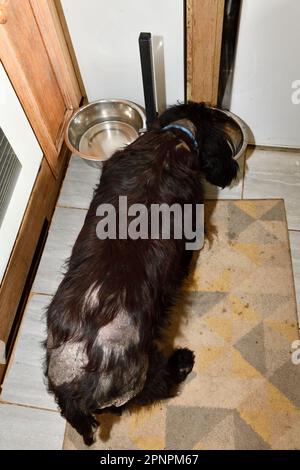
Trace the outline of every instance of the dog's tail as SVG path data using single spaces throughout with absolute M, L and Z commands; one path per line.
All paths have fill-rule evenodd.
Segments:
M 87 397 L 92 397 L 91 390 L 88 390 L 90 384 L 84 384 L 84 381 L 80 381 L 76 387 L 74 383 L 70 384 L 65 383 L 56 387 L 48 378 L 48 388 L 54 395 L 62 416 L 70 423 L 83 438 L 86 445 L 91 445 L 94 441 L 94 434 L 99 425 L 98 421 L 93 417 L 92 410 L 96 409 L 96 403 L 88 403 Z
M 77 431 L 82 436 L 84 441 L 86 445 L 91 445 L 94 441 L 94 435 L 95 431 L 99 425 L 98 421 L 94 418 L 92 414 L 86 410 L 85 412 L 80 409 L 80 401 L 74 400 L 70 397 L 70 394 L 68 390 L 60 390 L 57 396 L 57 401 L 60 408 L 61 409 L 61 413 L 66 419 Z M 65 387 L 66 389 L 69 387 Z
M 83 350 L 80 343 L 70 343 L 62 347 L 55 349 L 47 348 L 45 367 L 45 375 L 47 382 L 49 392 L 53 394 L 63 417 L 81 434 L 86 444 L 91 445 L 94 441 L 93 437 L 95 429 L 100 425 L 93 416 L 93 412 L 97 407 L 97 403 L 95 399 L 95 390 L 97 386 L 95 382 L 95 374 L 89 374 L 83 370 L 80 375 L 78 371 L 84 357 Z M 79 359 L 79 363 L 74 359 L 74 355 Z

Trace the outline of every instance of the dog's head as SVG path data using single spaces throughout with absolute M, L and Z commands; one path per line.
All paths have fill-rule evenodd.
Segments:
M 233 158 L 228 135 L 225 131 L 224 125 L 211 109 L 204 104 L 200 103 L 188 103 L 171 107 L 159 116 L 157 120 L 154 124 L 154 128 L 162 128 L 178 120 L 187 119 L 192 122 L 195 127 L 195 138 L 197 142 L 199 151 L 199 156 L 203 173 L 207 181 L 217 186 L 224 187 L 230 185 L 232 181 L 236 178 L 239 167 L 237 163 Z

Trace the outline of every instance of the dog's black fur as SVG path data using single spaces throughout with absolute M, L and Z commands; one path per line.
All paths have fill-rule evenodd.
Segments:
M 96 189 L 82 229 L 73 248 L 66 273 L 47 311 L 47 325 L 48 329 L 46 374 L 50 390 L 54 393 L 62 414 L 83 437 L 86 444 L 92 444 L 94 430 L 98 425 L 94 415 L 105 410 L 117 411 L 129 403 L 146 404 L 173 396 L 179 383 L 183 381 L 192 369 L 195 355 L 187 349 L 178 349 L 168 358 L 156 347 L 156 341 L 181 284 L 188 271 L 192 253 L 185 249 L 185 239 L 157 240 L 101 240 L 96 237 L 96 226 L 100 218 L 96 216 L 97 207 L 103 203 L 112 203 L 117 209 L 119 195 L 128 196 L 128 204 L 143 203 L 148 207 L 153 203 L 199 204 L 203 202 L 200 178 L 202 174 L 210 183 L 223 187 L 230 184 L 237 174 L 238 166 L 232 157 L 222 123 L 216 121 L 211 110 L 202 104 L 190 103 L 172 107 L 163 113 L 156 121 L 151 129 L 122 151 L 118 151 L 104 164 L 100 184 Z M 189 136 L 177 129 L 164 130 L 164 126 L 182 119 L 188 120 L 194 126 L 197 149 Z

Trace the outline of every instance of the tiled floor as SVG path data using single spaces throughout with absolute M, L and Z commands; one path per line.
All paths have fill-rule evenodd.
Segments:
M 0 402 L 0 449 L 61 449 L 64 430 L 64 421 L 60 416 L 52 396 L 48 394 L 43 380 L 42 365 L 44 353 L 41 344 L 45 337 L 45 324 L 44 311 L 61 280 L 64 260 L 70 255 L 71 248 L 81 227 L 92 196 L 92 192 L 99 179 L 100 171 L 88 166 L 76 157 L 72 157 L 52 222 L 50 231 L 21 327 L 12 360 L 4 384 Z M 257 149 L 249 148 L 245 161 L 240 162 L 241 169 L 239 181 L 230 189 L 219 190 L 207 185 L 207 198 L 237 199 L 246 198 L 254 199 L 261 198 L 284 198 L 286 205 L 296 288 L 298 299 L 298 313 L 300 309 L 300 152 Z
M 64 262 L 70 255 L 72 247 L 83 223 L 94 189 L 100 178 L 100 171 L 90 167 L 74 156 L 70 163 L 59 198 L 39 268 L 26 309 L 7 375 L 4 382 L 0 399 L 0 449 L 61 449 L 63 441 L 65 422 L 58 412 L 57 407 L 52 395 L 47 392 L 43 377 L 43 368 L 44 354 L 42 343 L 45 338 L 46 325 L 44 312 L 58 286 L 63 275 Z

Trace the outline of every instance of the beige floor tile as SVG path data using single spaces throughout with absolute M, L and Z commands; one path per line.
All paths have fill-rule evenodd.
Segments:
M 58 409 L 53 396 L 48 393 L 43 373 L 43 369 L 45 356 L 45 351 L 42 344 L 46 337 L 46 326 L 45 309 L 51 301 L 51 297 L 46 295 L 32 295 L 26 307 L 19 333 L 14 349 L 10 365 L 3 384 L 1 398 L 3 400 L 11 403 L 27 405 L 56 410 Z
M 290 151 L 269 150 L 257 148 L 256 149 L 250 148 L 247 153 L 243 195 L 244 199 L 275 198 L 280 198 L 284 199 L 287 213 L 288 227 L 292 230 L 300 230 L 300 152 Z
M 65 261 L 69 258 L 73 246 L 84 222 L 87 210 L 71 208 L 57 207 L 54 214 L 46 243 L 35 280 L 33 285 L 32 292 L 53 295 L 62 279 Z
M 72 156 L 69 165 L 58 200 L 58 206 L 72 207 L 75 208 L 88 209 L 93 196 L 93 192 L 100 180 L 101 170 L 90 166 L 82 159 L 76 156 Z
M 0 403 L 0 450 L 58 450 L 62 449 L 63 439 L 65 426 L 65 422 L 58 412 L 49 411 L 19 406 L 4 404 Z

